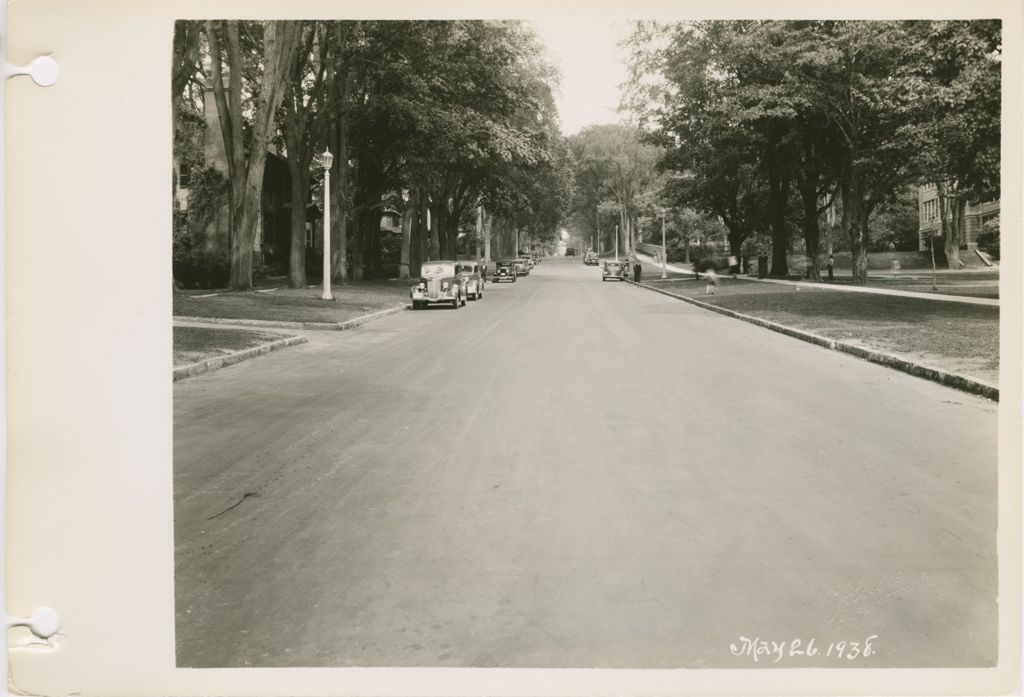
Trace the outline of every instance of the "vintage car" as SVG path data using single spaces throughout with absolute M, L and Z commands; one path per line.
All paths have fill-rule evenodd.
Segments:
M 459 271 L 465 280 L 463 286 L 466 296 L 469 300 L 477 300 L 482 298 L 485 283 L 482 271 L 482 265 L 475 261 L 458 261 Z
M 523 259 L 517 258 L 512 260 L 513 265 L 515 272 L 517 276 L 525 276 L 529 275 L 530 269 L 526 262 Z
M 599 261 L 598 256 L 595 252 L 589 251 L 584 255 L 583 262 L 586 265 L 598 265 Z
M 422 309 L 431 304 L 449 304 L 456 309 L 466 304 L 465 281 L 464 275 L 460 273 L 459 262 L 451 261 L 429 261 L 422 264 L 419 282 L 410 289 L 413 310 Z
M 535 263 L 531 257 L 527 255 L 521 255 L 518 259 L 524 263 L 526 267 L 528 272 L 533 270 Z
M 604 262 L 602 272 L 602 282 L 610 279 L 617 280 L 623 280 L 629 275 L 629 265 L 626 261 L 620 260 L 609 260 Z
M 491 280 L 495 283 L 506 281 L 516 282 L 517 274 L 512 260 L 498 260 L 496 263 L 496 268 Z

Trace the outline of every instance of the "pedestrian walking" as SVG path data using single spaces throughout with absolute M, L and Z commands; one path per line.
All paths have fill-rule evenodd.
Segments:
M 718 275 L 717 275 L 715 267 L 710 264 L 704 272 L 707 282 L 705 291 L 705 295 L 710 294 L 716 294 L 719 283 Z
M 641 274 L 642 268 L 641 264 L 638 258 L 635 258 L 633 265 L 633 269 L 634 283 L 639 283 L 641 278 Z

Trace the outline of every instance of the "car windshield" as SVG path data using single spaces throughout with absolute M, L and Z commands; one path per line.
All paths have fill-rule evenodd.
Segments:
M 453 264 L 426 263 L 422 265 L 421 276 L 425 278 L 439 278 L 455 275 L 455 268 Z
M 472 274 L 478 273 L 477 272 L 476 264 L 472 265 L 467 265 L 465 264 L 461 266 L 461 271 L 465 273 Z

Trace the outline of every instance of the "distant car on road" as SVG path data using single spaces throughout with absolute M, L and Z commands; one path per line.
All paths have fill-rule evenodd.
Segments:
M 624 261 L 616 260 L 609 260 L 604 262 L 602 272 L 602 282 L 610 279 L 615 280 L 624 280 L 628 274 L 629 264 Z
M 471 300 L 477 300 L 482 298 L 485 283 L 482 271 L 482 265 L 475 261 L 460 261 L 458 264 L 460 272 L 464 279 L 464 287 L 467 298 Z
M 510 281 L 514 283 L 517 279 L 517 275 L 512 260 L 497 260 L 495 272 L 492 278 L 492 282 L 497 283 L 506 281 Z
M 586 265 L 598 265 L 599 261 L 598 256 L 594 251 L 590 251 L 584 254 L 583 263 Z
M 566 256 L 576 256 L 576 249 L 569 246 L 566 250 Z
M 518 259 L 524 263 L 528 271 L 533 271 L 531 270 L 535 267 L 535 263 L 532 257 L 528 255 L 521 255 Z
M 529 275 L 529 268 L 527 264 L 524 260 L 517 258 L 512 261 L 516 276 L 524 276 Z
M 431 304 L 450 304 L 455 310 L 466 303 L 465 278 L 459 269 L 459 262 L 451 261 L 430 261 L 422 264 L 419 282 L 410 289 L 413 310 L 423 309 Z

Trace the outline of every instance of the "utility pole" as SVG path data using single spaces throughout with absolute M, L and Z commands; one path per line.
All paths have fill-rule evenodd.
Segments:
M 665 226 L 666 224 L 665 217 L 665 210 L 662 209 L 662 269 L 661 279 L 667 279 L 667 252 Z
M 618 249 L 618 245 L 619 227 L 617 223 L 615 226 L 615 259 L 617 262 L 619 258 Z

